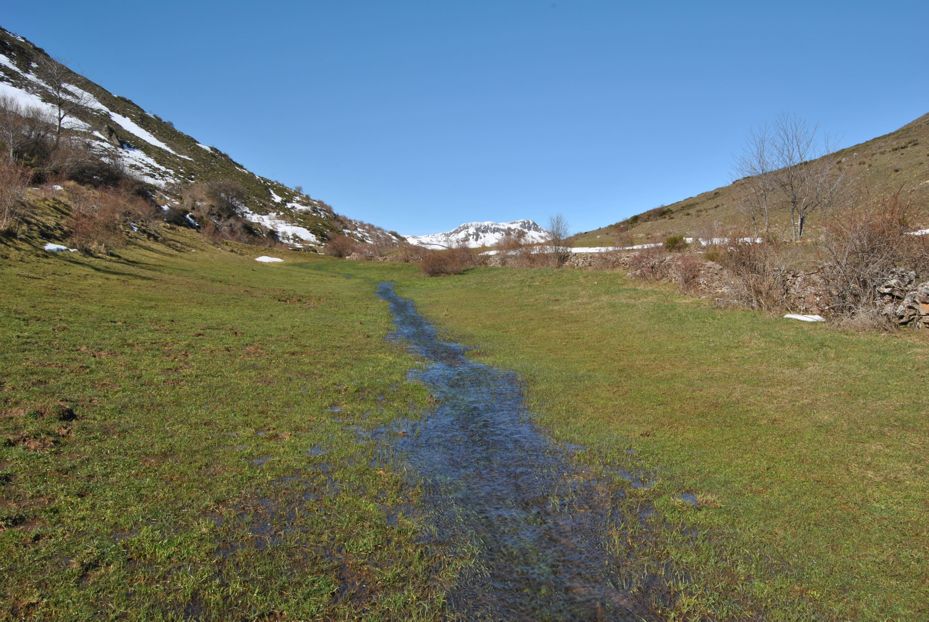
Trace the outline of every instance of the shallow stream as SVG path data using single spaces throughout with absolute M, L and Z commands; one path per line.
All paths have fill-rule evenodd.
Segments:
M 435 409 L 392 438 L 391 450 L 425 485 L 425 505 L 434 517 L 435 543 L 472 553 L 477 561 L 474 569 L 463 576 L 448 596 L 451 610 L 464 619 L 523 620 L 638 620 L 655 618 L 646 595 L 623 587 L 635 583 L 624 577 L 622 565 L 607 549 L 608 534 L 623 529 L 619 507 L 623 491 L 590 476 L 570 458 L 572 449 L 553 442 L 533 423 L 516 374 L 468 360 L 464 346 L 441 341 L 434 327 L 418 313 L 412 301 L 398 296 L 392 284 L 382 283 L 377 294 L 389 303 L 396 326 L 395 336 L 428 362 L 425 368 L 410 373 L 425 385 L 437 402 Z

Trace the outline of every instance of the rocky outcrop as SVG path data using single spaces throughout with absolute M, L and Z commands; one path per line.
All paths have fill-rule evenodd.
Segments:
M 899 269 L 893 271 L 887 280 L 881 285 L 877 289 L 881 307 L 881 313 L 891 321 L 899 325 L 921 328 L 929 328 L 929 281 L 916 285 L 916 272 Z

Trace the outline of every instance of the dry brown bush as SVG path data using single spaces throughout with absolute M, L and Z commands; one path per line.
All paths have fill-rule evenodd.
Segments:
M 390 255 L 390 259 L 396 261 L 404 263 L 420 263 L 428 252 L 432 252 L 424 248 L 406 243 L 399 246 L 396 253 Z
M 328 240 L 325 246 L 325 251 L 327 255 L 339 258 L 345 258 L 351 255 L 356 251 L 358 244 L 353 238 L 343 234 L 337 234 Z
M 635 253 L 629 260 L 629 267 L 630 273 L 633 277 L 651 281 L 667 280 L 670 276 L 670 271 L 671 263 L 669 259 L 669 253 L 662 247 L 656 247 L 641 250 Z
M 79 249 L 86 252 L 104 254 L 115 248 L 125 245 L 130 224 L 137 227 L 146 224 L 157 217 L 157 209 L 140 197 L 125 188 L 98 190 L 82 190 L 72 193 L 71 200 L 72 207 L 69 223 L 72 243 Z
M 774 311 L 780 311 L 786 307 L 787 297 L 784 279 L 785 254 L 782 243 L 775 241 L 766 241 L 761 243 L 737 242 L 728 246 L 718 261 L 734 276 L 733 289 L 739 302 L 749 307 Z
M 459 247 L 450 249 L 427 251 L 423 256 L 421 262 L 421 268 L 426 275 L 433 276 L 459 274 L 476 265 L 477 259 L 473 250 L 465 247 Z
M 244 243 L 252 243 L 258 240 L 266 242 L 277 243 L 277 238 L 274 233 L 258 224 L 246 220 L 242 215 L 247 195 L 245 189 L 234 181 L 220 180 L 197 182 L 189 185 L 181 190 L 182 210 L 190 214 L 199 226 L 200 231 L 207 237 L 215 241 L 231 240 Z
M 689 292 L 699 289 L 700 279 L 705 262 L 701 257 L 691 254 L 682 254 L 675 259 L 672 269 L 675 280 L 679 287 L 683 290 Z
M 12 230 L 20 219 L 22 215 L 22 198 L 30 177 L 29 169 L 5 158 L 0 157 L 0 233 Z
M 913 229 L 912 206 L 900 192 L 888 197 L 862 201 L 858 207 L 832 211 L 823 229 L 821 245 L 823 256 L 821 273 L 828 286 L 832 312 L 845 316 L 855 316 L 871 310 L 877 301 L 876 288 L 881 285 L 893 269 L 898 268 L 916 271 L 918 280 L 929 277 L 929 239 L 925 236 L 915 236 L 908 233 Z

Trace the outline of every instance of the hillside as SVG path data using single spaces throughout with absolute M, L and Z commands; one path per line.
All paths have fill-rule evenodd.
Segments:
M 745 190 L 744 180 L 737 180 L 731 184 L 664 206 L 654 208 L 622 221 L 591 231 L 579 233 L 571 239 L 575 246 L 601 246 L 622 245 L 661 240 L 671 235 L 711 237 L 735 231 L 746 231 L 749 219 L 741 206 Z M 847 179 L 875 194 L 887 194 L 901 190 L 908 193 L 923 225 L 929 226 L 929 113 L 891 133 L 825 156 L 835 160 Z M 786 227 L 786 216 L 782 214 L 774 225 Z M 811 219 L 811 226 L 816 228 L 816 216 Z
M 192 182 L 224 181 L 240 186 L 244 194 L 240 216 L 275 232 L 280 240 L 296 247 L 318 248 L 333 235 L 345 233 L 362 243 L 400 243 L 402 239 L 377 227 L 339 215 L 328 204 L 294 188 L 251 172 L 217 147 L 206 145 L 174 127 L 171 122 L 145 110 L 126 97 L 117 95 L 55 61 L 42 49 L 25 39 L 0 28 L 0 99 L 22 111 L 36 110 L 54 124 L 60 120 L 63 127 L 83 139 L 99 157 L 115 159 L 128 174 L 151 187 L 159 203 L 167 207 L 177 204 L 181 187 Z

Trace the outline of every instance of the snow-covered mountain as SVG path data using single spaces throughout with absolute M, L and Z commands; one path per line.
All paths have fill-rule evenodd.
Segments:
M 176 129 L 173 124 L 145 110 L 127 98 L 116 95 L 54 60 L 43 50 L 24 38 L 0 28 L 0 107 L 24 114 L 34 114 L 53 124 L 61 116 L 62 126 L 83 142 L 100 158 L 113 162 L 131 176 L 149 186 L 159 205 L 177 208 L 180 189 L 193 182 L 231 181 L 241 188 L 244 197 L 240 205 L 240 217 L 274 233 L 278 239 L 295 247 L 318 249 L 333 236 L 344 234 L 363 244 L 396 245 L 403 243 L 402 236 L 337 214 L 329 205 L 304 193 L 299 187 L 293 188 L 251 172 L 216 147 L 209 146 Z
M 405 236 L 408 243 L 427 248 L 438 249 L 465 246 L 471 248 L 495 246 L 507 238 L 516 239 L 525 244 L 535 244 L 544 242 L 549 239 L 548 233 L 539 225 L 531 220 L 520 220 L 509 222 L 472 222 L 463 224 L 451 231 L 447 232 L 417 236 Z

